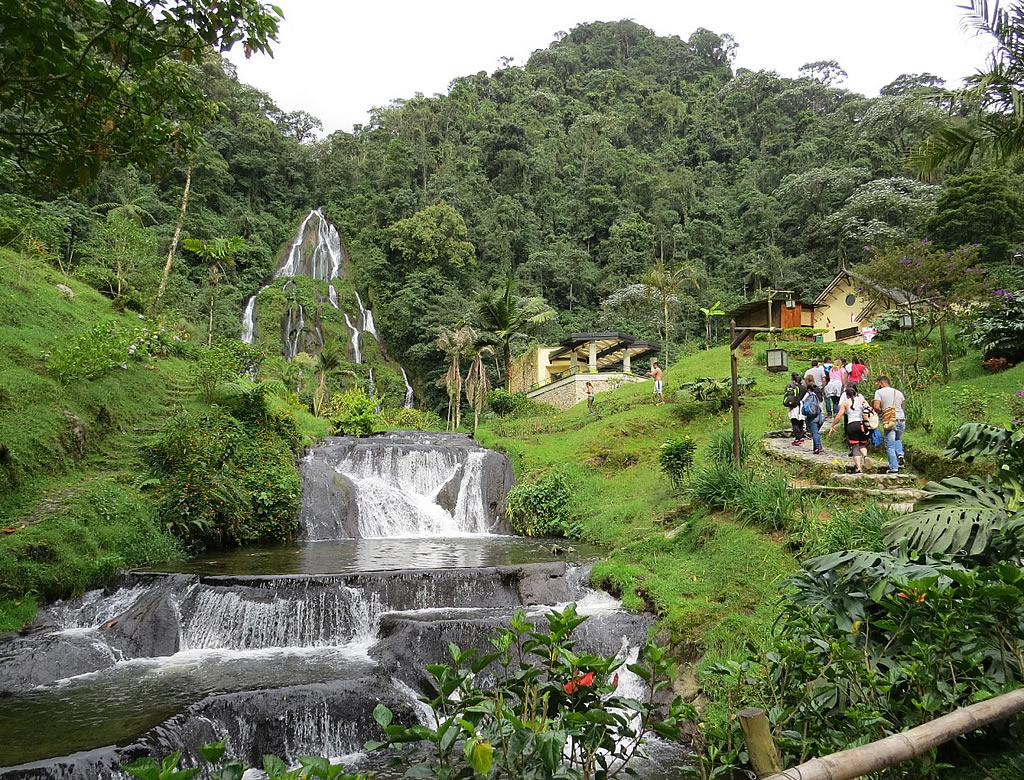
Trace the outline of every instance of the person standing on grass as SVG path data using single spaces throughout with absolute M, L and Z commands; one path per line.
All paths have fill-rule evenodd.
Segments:
M 594 406 L 595 393 L 593 384 L 589 381 L 585 384 L 587 395 L 587 402 L 588 414 L 595 415 Z
M 800 375 L 796 372 L 791 372 L 791 380 L 786 387 L 783 403 L 788 409 L 788 416 L 791 421 L 793 437 L 793 446 L 799 446 L 805 441 L 804 422 L 804 416 L 802 410 L 802 401 L 806 390 L 800 379 Z
M 854 469 L 856 473 L 864 473 L 863 464 L 867 454 L 867 447 L 869 440 L 869 434 L 866 422 L 866 415 L 870 413 L 870 407 L 855 383 L 851 382 L 847 387 L 834 417 L 828 434 L 830 438 L 840 423 L 840 418 L 845 415 L 847 420 L 845 431 L 848 442 L 851 448 Z
M 873 407 L 880 416 L 880 423 L 883 433 L 888 462 L 888 473 L 897 474 L 905 459 L 905 454 L 902 437 L 906 427 L 906 419 L 904 407 L 905 398 L 902 392 L 891 386 L 887 376 L 881 374 L 876 381 L 877 388 L 873 400 Z
M 814 454 L 823 454 L 823 449 L 820 434 L 820 428 L 824 421 L 824 409 L 823 405 L 824 393 L 811 377 L 805 375 L 805 394 L 802 403 L 801 410 L 804 416 L 807 430 L 811 436 Z
M 664 401 L 663 386 L 663 372 L 657 360 L 652 361 L 652 368 L 650 374 L 654 380 L 654 385 L 653 394 L 656 401 L 656 405 L 663 405 Z
M 846 381 L 847 372 L 844 359 L 838 358 L 830 367 L 828 372 L 827 381 L 823 388 L 824 392 L 826 415 L 830 417 L 835 416 Z

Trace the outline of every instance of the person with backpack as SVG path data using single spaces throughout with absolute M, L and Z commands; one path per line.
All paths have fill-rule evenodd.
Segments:
M 823 401 L 824 393 L 811 377 L 805 376 L 805 394 L 802 401 L 802 412 L 804 416 L 807 430 L 811 435 L 814 454 L 823 454 L 823 449 L 820 434 L 820 428 L 824 421 Z
M 906 427 L 905 402 L 905 394 L 891 386 L 888 376 L 880 375 L 876 381 L 877 388 L 873 400 L 873 406 L 880 416 L 880 427 L 883 433 L 888 462 L 888 473 L 897 474 L 905 459 L 905 452 L 902 437 Z
M 800 375 L 796 372 L 792 372 L 790 382 L 786 385 L 783 404 L 788 410 L 788 416 L 791 421 L 793 436 L 793 446 L 799 446 L 805 441 L 804 418 L 801 407 L 803 398 L 806 392 L 804 385 L 800 382 Z
M 831 436 L 840 424 L 841 419 L 845 414 L 847 421 L 845 431 L 848 442 L 851 448 L 854 469 L 856 473 L 863 473 L 863 462 L 867 455 L 867 447 L 870 435 L 866 421 L 867 415 L 871 413 L 871 408 L 856 384 L 851 382 L 847 387 L 832 422 L 828 435 Z

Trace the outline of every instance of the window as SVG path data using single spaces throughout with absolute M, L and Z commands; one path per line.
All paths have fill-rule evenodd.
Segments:
M 853 306 L 856 301 L 856 297 L 853 293 L 846 296 L 845 302 L 847 306 Z
M 836 340 L 839 341 L 854 337 L 860 334 L 860 329 L 856 326 L 849 328 L 836 330 L 835 335 Z

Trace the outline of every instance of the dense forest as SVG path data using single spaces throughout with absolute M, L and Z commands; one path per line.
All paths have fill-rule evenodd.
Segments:
M 633 21 L 582 24 L 517 66 L 456 78 L 446 95 L 414 97 L 372 110 L 369 124 L 317 140 L 320 121 L 304 112 L 283 113 L 266 94 L 239 82 L 229 61 L 214 56 L 188 67 L 190 82 L 218 104 L 217 120 L 206 126 L 188 165 L 169 172 L 128 165 L 101 166 L 96 177 L 72 190 L 10 160 L 0 170 L 0 243 L 44 255 L 113 298 L 116 306 L 150 311 L 188 184 L 182 236 L 205 241 L 238 235 L 244 241 L 226 262 L 215 263 L 199 249 L 179 248 L 160 306 L 218 337 L 238 337 L 244 300 L 268 280 L 304 214 L 318 205 L 338 225 L 351 260 L 346 273 L 371 304 L 390 356 L 408 368 L 424 404 L 440 408 L 445 357 L 435 343 L 440 329 L 470 318 L 473 294 L 513 277 L 522 296 L 542 296 L 557 313 L 531 336 L 553 342 L 569 331 L 619 329 L 680 345 L 701 341 L 705 327 L 698 310 L 720 301 L 725 310 L 772 287 L 814 297 L 839 268 L 866 259 L 865 248 L 930 236 L 945 246 L 982 243 L 993 266 L 1008 265 L 1024 236 L 1020 175 L 1012 169 L 962 168 L 940 182 L 921 181 L 907 166 L 907 155 L 944 120 L 943 82 L 930 74 L 902 74 L 871 99 L 845 90 L 841 65 L 830 61 L 807 64 L 796 78 L 731 68 L 736 42 L 700 28 L 688 38 L 660 37 Z M 670 298 L 671 317 L 666 335 L 660 297 Z M 513 339 L 514 350 L 525 349 L 528 335 Z M 665 268 L 677 275 L 665 293 Z

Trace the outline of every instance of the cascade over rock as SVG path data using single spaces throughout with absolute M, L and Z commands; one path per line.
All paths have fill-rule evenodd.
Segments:
M 303 460 L 300 469 L 303 479 L 303 504 L 299 518 L 304 540 L 409 536 L 447 536 L 475 533 L 490 533 L 503 531 L 504 498 L 514 481 L 511 465 L 505 455 L 481 448 L 468 435 L 397 431 L 366 438 L 329 437 Z

